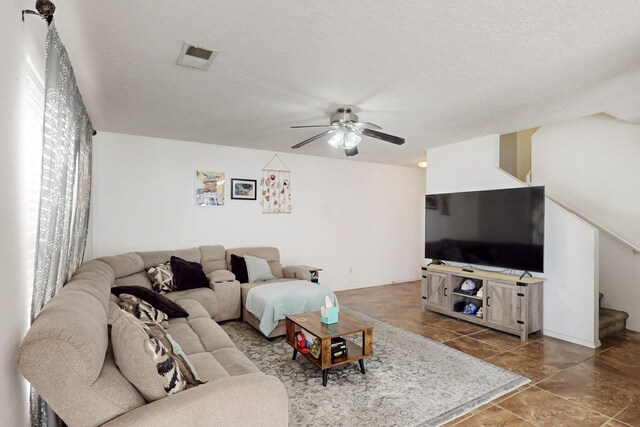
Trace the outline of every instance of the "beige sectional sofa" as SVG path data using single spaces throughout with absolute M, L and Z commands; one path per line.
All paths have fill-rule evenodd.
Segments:
M 278 379 L 265 375 L 238 349 L 216 321 L 240 318 L 241 309 L 241 292 L 239 284 L 227 269 L 226 251 L 222 246 L 204 246 L 199 248 L 175 251 L 136 252 L 89 261 L 82 265 L 63 288 L 42 310 L 30 328 L 20 348 L 18 365 L 21 372 L 60 417 L 70 426 L 124 425 L 148 426 L 202 425 L 283 426 L 288 425 L 288 402 L 286 389 Z M 210 287 L 169 293 L 165 295 L 182 305 L 189 314 L 188 318 L 171 318 L 166 331 L 179 343 L 200 376 L 209 382 L 148 403 L 134 386 L 124 377 L 115 363 L 108 330 L 109 321 L 117 307 L 110 292 L 112 286 L 126 285 L 151 286 L 144 269 L 167 261 L 171 255 L 201 263 L 211 283 Z

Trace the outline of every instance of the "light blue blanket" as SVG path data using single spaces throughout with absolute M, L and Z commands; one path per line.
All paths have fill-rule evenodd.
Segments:
M 246 309 L 260 321 L 260 330 L 267 337 L 277 325 L 279 320 L 285 319 L 286 315 L 319 310 L 325 303 L 325 297 L 328 296 L 334 305 L 337 306 L 337 299 L 334 293 L 325 287 L 303 280 L 290 281 L 273 283 L 257 286 L 249 290 L 246 301 Z

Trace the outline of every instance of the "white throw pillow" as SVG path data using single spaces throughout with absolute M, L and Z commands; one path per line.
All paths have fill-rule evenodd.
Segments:
M 267 260 L 261 258 L 250 256 L 244 256 L 245 262 L 246 264 L 249 282 L 264 281 L 268 280 L 275 279 L 268 264 Z

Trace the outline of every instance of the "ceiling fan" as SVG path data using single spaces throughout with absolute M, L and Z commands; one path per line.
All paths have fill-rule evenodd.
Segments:
M 291 147 L 293 149 L 297 149 L 309 143 L 326 135 L 333 135 L 327 142 L 335 148 L 344 149 L 347 156 L 354 156 L 358 154 L 357 146 L 360 142 L 363 135 L 378 139 L 398 145 L 405 144 L 404 138 L 399 137 L 374 130 L 383 128 L 372 123 L 364 122 L 360 122 L 357 115 L 353 113 L 351 109 L 347 107 L 339 107 L 337 111 L 330 116 L 330 124 L 324 125 L 309 125 L 291 126 L 291 128 L 330 128 L 323 132 L 307 139 Z

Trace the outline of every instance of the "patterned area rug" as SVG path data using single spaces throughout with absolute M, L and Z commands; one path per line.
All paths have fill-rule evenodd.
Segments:
M 322 387 L 322 372 L 301 354 L 292 361 L 292 348 L 280 337 L 269 341 L 249 325 L 242 322 L 230 322 L 221 325 L 239 349 L 265 373 L 279 378 L 288 390 L 291 426 L 435 426 L 446 422 L 526 383 L 528 379 L 436 342 L 342 306 L 342 310 L 374 326 L 374 356 L 365 360 L 366 374 L 361 375 L 357 361 L 330 370 L 327 387 Z M 359 341 L 352 336 L 354 343 Z

